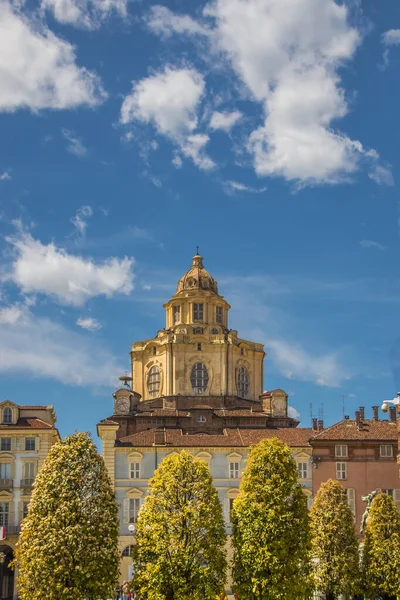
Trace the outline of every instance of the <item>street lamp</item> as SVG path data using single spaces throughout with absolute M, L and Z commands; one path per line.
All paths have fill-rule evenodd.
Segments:
M 382 411 L 386 413 L 389 409 L 389 404 L 393 404 L 394 406 L 398 406 L 400 403 L 400 392 L 398 392 L 396 397 L 392 400 L 385 400 L 382 405 L 381 408 Z

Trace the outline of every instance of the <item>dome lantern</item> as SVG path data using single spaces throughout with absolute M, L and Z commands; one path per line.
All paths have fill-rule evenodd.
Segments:
M 218 287 L 216 282 L 204 267 L 203 262 L 203 257 L 199 254 L 197 248 L 197 253 L 192 259 L 192 266 L 181 278 L 178 282 L 176 293 L 189 290 L 198 290 L 211 291 L 218 294 Z

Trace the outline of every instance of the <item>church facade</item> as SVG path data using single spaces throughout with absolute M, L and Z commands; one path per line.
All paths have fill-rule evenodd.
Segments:
M 219 293 L 217 283 L 204 267 L 202 257 L 196 253 L 189 269 L 178 282 L 176 292 L 165 305 L 166 323 L 154 338 L 133 343 L 131 351 L 132 375 L 121 379 L 126 383 L 114 393 L 114 410 L 112 415 L 100 422 L 97 426 L 105 462 L 113 482 L 120 509 L 121 580 L 129 578 L 130 547 L 134 540 L 131 533 L 147 491 L 148 481 L 163 458 L 172 453 L 185 449 L 208 464 L 223 507 L 228 534 L 230 530 L 230 509 L 238 491 L 241 475 L 250 447 L 265 437 L 278 437 L 290 446 L 298 465 L 299 478 L 310 504 L 312 500 L 311 428 L 298 428 L 298 421 L 288 415 L 288 395 L 281 389 L 263 392 L 263 365 L 265 354 L 262 343 L 242 339 L 229 323 L 229 304 Z

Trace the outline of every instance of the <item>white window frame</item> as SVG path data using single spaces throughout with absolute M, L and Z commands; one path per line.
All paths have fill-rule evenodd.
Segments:
M 153 365 L 149 370 L 147 376 L 147 390 L 150 397 L 156 397 L 160 393 L 161 385 L 161 371 L 159 365 Z
M 389 489 L 381 488 L 381 492 L 386 494 L 390 496 L 393 500 L 395 497 L 395 489 Z
M 129 464 L 129 471 L 130 479 L 137 479 L 141 478 L 141 462 L 135 461 L 131 461 Z
M 0 450 L 3 451 L 11 451 L 12 443 L 11 437 L 1 437 L 0 440 Z M 6 444 L 5 441 L 7 440 L 10 442 Z M 7 447 L 3 447 L 3 445 L 5 446 L 9 446 Z
M 201 394 L 205 393 L 208 387 L 209 383 L 209 378 L 207 366 L 203 363 L 199 361 L 195 363 L 192 367 L 191 371 L 190 378 L 192 389 L 194 393 Z
M 339 480 L 344 481 L 342 480 L 347 480 L 347 463 L 345 462 L 336 462 L 336 479 Z
M 307 462 L 302 461 L 298 461 L 297 463 L 298 477 L 300 479 L 308 479 L 309 477 L 309 466 Z
M 34 479 L 36 475 L 36 463 L 32 461 L 28 462 L 29 461 L 24 461 L 23 464 L 23 479 L 31 480 L 35 480 Z
M 347 487 L 346 492 L 348 503 L 349 508 L 350 508 L 354 518 L 355 521 L 356 517 L 356 492 L 355 488 L 348 488 Z
M 36 438 L 34 437 L 26 437 L 24 440 L 24 445 L 25 451 L 29 451 L 31 452 L 36 450 Z M 28 442 L 29 440 L 29 442 L 33 441 L 33 448 L 27 448 Z
M 4 526 L 7 527 L 9 523 L 10 515 L 11 511 L 10 510 L 10 502 L 5 502 L 1 501 L 0 504 L 0 526 Z
M 3 423 L 7 424 L 11 424 L 13 421 L 13 412 L 11 408 L 9 407 L 5 407 L 3 410 Z M 6 416 L 7 414 L 7 418 Z
M 230 460 L 229 463 L 229 479 L 238 479 L 240 476 L 240 461 L 238 460 Z
M 380 457 L 383 458 L 393 458 L 393 446 L 389 444 L 383 444 L 381 445 L 380 446 Z
M 141 499 L 139 498 L 129 498 L 129 514 L 128 521 L 130 524 L 133 523 L 137 523 L 137 521 L 141 506 Z
M 347 458 L 348 456 L 348 446 L 346 445 L 336 445 L 335 448 L 335 456 L 339 458 Z
M 11 480 L 12 478 L 12 464 L 8 462 L 4 462 L 0 463 L 0 479 L 3 480 Z
M 237 370 L 237 390 L 239 396 L 243 397 L 247 396 L 249 391 L 250 385 L 250 379 L 248 371 L 246 367 L 240 366 Z

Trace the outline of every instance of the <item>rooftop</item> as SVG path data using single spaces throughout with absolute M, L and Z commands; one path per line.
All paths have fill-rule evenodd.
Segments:
M 386 420 L 363 420 L 359 423 L 355 420 L 345 419 L 319 432 L 313 432 L 312 436 L 314 441 L 325 440 L 334 440 L 338 441 L 347 440 L 355 440 L 397 441 L 398 434 L 396 421 Z

